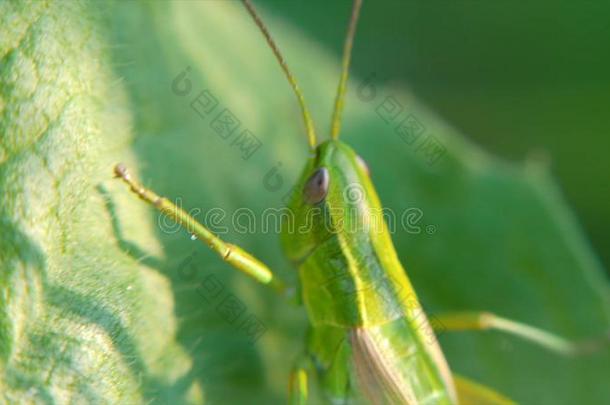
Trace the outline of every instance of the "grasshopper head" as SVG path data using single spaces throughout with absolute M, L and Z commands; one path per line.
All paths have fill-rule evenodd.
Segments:
M 300 178 L 292 194 L 287 207 L 289 215 L 285 216 L 282 225 L 282 245 L 287 256 L 294 261 L 302 260 L 319 245 L 335 235 L 341 235 L 345 240 L 368 239 L 367 228 L 370 224 L 370 207 L 376 208 L 380 206 L 377 196 L 369 177 L 369 173 L 365 163 L 348 145 L 336 140 L 331 140 L 318 145 L 314 154 L 307 162 Z

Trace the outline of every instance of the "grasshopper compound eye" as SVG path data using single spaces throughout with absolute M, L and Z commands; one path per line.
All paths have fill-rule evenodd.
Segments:
M 309 204 L 316 204 L 322 201 L 326 196 L 328 192 L 329 182 L 329 174 L 327 168 L 321 168 L 312 174 L 312 175 L 307 181 L 304 188 L 303 193 L 304 201 Z

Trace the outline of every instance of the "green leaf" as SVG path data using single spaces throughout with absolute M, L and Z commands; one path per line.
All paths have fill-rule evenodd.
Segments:
M 282 255 L 275 232 L 261 232 L 260 215 L 254 232 L 240 232 L 229 219 L 242 206 L 259 214 L 267 207 L 280 207 L 307 156 L 306 142 L 296 102 L 272 54 L 238 2 L 212 2 L 115 2 L 108 6 L 76 2 L 0 3 L 0 137 L 0 261 L 3 292 L 0 310 L 1 391 L 6 401 L 136 403 L 141 402 L 282 403 L 293 359 L 301 352 L 306 320 L 303 308 L 292 308 L 224 264 L 204 246 L 159 217 L 111 177 L 113 164 L 124 160 L 148 186 L 192 209 L 222 208 L 227 215 L 219 224 L 230 229 L 223 237 L 255 253 L 285 279 L 296 280 L 296 273 Z M 395 244 L 425 308 L 431 313 L 456 309 L 489 310 L 575 339 L 602 334 L 610 328 L 609 292 L 600 267 L 544 168 L 534 162 L 518 167 L 498 161 L 476 148 L 419 103 L 407 89 L 377 87 L 373 100 L 363 97 L 360 78 L 353 78 L 345 113 L 342 139 L 355 147 L 367 162 L 384 205 L 399 214 L 408 209 L 421 209 L 420 234 L 397 228 Z M 539 348 L 496 333 L 444 333 L 440 338 L 453 370 L 491 386 L 520 402 L 542 404 L 603 403 L 610 390 L 599 378 L 610 373 L 609 352 L 577 360 L 560 358 Z M 326 135 L 340 64 L 321 47 L 262 9 L 263 15 L 305 92 L 321 135 Z M 380 105 L 391 95 L 425 127 L 447 151 L 434 165 L 427 154 L 402 141 L 394 131 L 397 120 L 387 124 L 378 114 Z M 225 107 L 241 122 L 238 132 L 247 128 L 264 143 L 247 161 L 231 137 L 225 140 L 214 131 L 211 120 Z M 190 105 L 204 89 L 219 102 L 212 115 L 201 117 Z M 267 330 L 254 344 L 239 324 L 248 315 L 263 321 Z M 174 79 L 188 66 L 191 89 L 186 96 L 171 90 Z M 240 319 L 233 321 L 221 310 L 226 299 L 244 306 Z M 202 285 L 212 274 L 220 285 L 218 296 L 203 295 Z M 272 189 L 264 177 L 274 168 L 284 178 L 278 190 Z
M 133 160 L 127 147 L 132 139 L 124 94 L 112 69 L 107 45 L 100 40 L 99 23 L 87 9 L 89 5 L 78 2 L 1 2 L 0 7 L 1 108 L 0 187 L 2 198 L 0 208 L 0 261 L 2 292 L 0 304 L 0 388 L 3 400 L 9 403 L 132 403 L 145 402 L 173 384 L 190 368 L 191 360 L 174 340 L 176 327 L 171 287 L 167 279 L 145 265 L 117 243 L 113 226 L 114 204 L 119 202 L 125 218 L 116 225 L 141 237 L 149 250 L 158 250 L 146 207 L 126 196 L 110 196 L 103 183 L 109 179 L 111 163 L 118 158 Z

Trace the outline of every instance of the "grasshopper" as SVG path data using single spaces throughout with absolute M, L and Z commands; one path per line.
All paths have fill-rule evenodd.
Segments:
M 452 374 L 434 333 L 434 326 L 422 311 L 416 294 L 399 259 L 384 220 L 370 214 L 381 212 L 381 204 L 364 162 L 351 147 L 338 140 L 353 42 L 362 0 L 354 1 L 343 52 L 342 69 L 335 102 L 329 140 L 318 144 L 314 126 L 302 93 L 272 37 L 249 0 L 242 1 L 275 55 L 296 96 L 301 109 L 311 153 L 288 205 L 295 223 L 282 225 L 281 240 L 285 254 L 297 267 L 299 278 L 299 302 L 305 306 L 310 325 L 304 352 L 292 371 L 289 384 L 289 402 L 295 404 L 314 403 L 314 390 L 329 404 L 507 404 L 513 401 L 487 387 Z M 225 242 L 171 201 L 142 186 L 121 163 L 114 171 L 139 197 L 179 223 L 233 267 L 285 296 L 290 290 L 264 263 L 238 246 Z M 570 354 L 576 352 L 575 345 L 545 331 L 488 313 L 449 313 L 436 318 L 444 330 L 477 330 L 496 329 L 519 336 L 561 353 Z

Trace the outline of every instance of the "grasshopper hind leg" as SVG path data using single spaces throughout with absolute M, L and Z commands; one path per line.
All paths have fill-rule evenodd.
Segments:
M 454 312 L 435 316 L 433 326 L 436 332 L 451 331 L 466 331 L 473 330 L 477 331 L 494 330 L 512 335 L 536 344 L 558 354 L 566 356 L 582 355 L 594 352 L 603 346 L 608 344 L 608 338 L 600 339 L 588 340 L 580 342 L 572 342 L 562 337 L 541 329 L 487 312 Z

